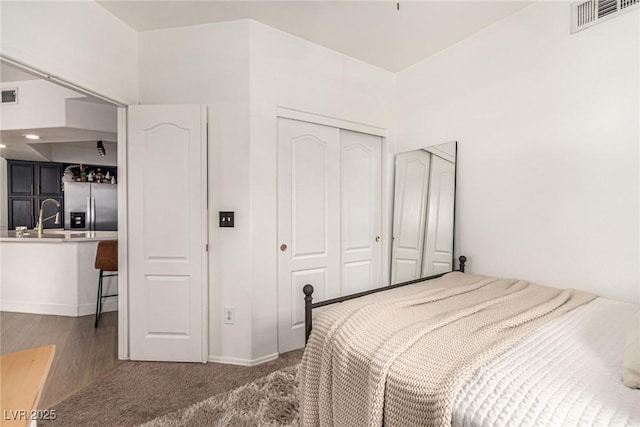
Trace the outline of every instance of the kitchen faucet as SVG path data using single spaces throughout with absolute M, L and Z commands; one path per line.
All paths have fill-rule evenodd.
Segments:
M 60 218 L 59 220 L 60 211 L 59 213 L 60 204 L 57 200 L 53 199 L 46 199 L 41 203 L 39 214 L 39 218 L 35 228 L 37 231 L 39 237 L 42 236 L 43 230 L 43 222 L 50 219 L 55 217 L 54 225 L 60 224 Z M 51 202 L 55 203 L 58 210 L 55 214 L 43 219 L 43 215 L 44 207 L 47 202 Z

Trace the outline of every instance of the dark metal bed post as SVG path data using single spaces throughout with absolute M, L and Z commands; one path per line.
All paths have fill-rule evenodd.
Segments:
M 303 287 L 303 292 L 305 295 L 305 346 L 307 342 L 311 332 L 312 322 L 312 302 L 313 298 L 312 295 L 314 291 L 313 285 L 307 284 Z
M 459 259 L 459 271 L 463 273 L 465 272 L 465 264 L 467 260 L 466 256 L 460 256 Z

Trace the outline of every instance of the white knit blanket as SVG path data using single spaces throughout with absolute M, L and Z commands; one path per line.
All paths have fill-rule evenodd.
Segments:
M 301 417 L 303 425 L 342 426 L 410 426 L 451 426 L 452 406 L 461 387 L 480 366 L 503 353 L 548 321 L 592 299 L 594 295 L 572 290 L 560 290 L 521 281 L 451 273 L 440 278 L 348 301 L 331 307 L 314 320 L 313 331 L 301 363 L 300 384 Z
M 546 324 L 511 349 L 478 369 L 458 393 L 453 409 L 452 427 L 504 427 L 573 426 L 608 427 L 640 426 L 640 391 L 625 387 L 622 381 L 622 356 L 626 337 L 633 318 L 640 306 L 602 298 L 598 298 Z

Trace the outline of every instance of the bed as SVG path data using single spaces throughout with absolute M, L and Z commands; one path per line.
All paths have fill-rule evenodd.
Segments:
M 301 416 L 304 425 L 354 425 L 553 426 L 575 425 L 640 426 L 640 390 L 625 387 L 621 381 L 623 349 L 627 332 L 640 307 L 573 290 L 560 290 L 519 281 L 463 274 L 458 272 L 405 283 L 383 289 L 313 304 L 311 288 L 305 288 L 305 295 L 308 341 L 300 371 Z M 332 305 L 317 316 L 312 327 L 311 309 Z

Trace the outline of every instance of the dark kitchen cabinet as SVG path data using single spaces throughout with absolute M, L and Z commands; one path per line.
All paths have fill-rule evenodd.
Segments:
M 8 228 L 13 230 L 17 226 L 26 226 L 33 229 L 37 221 L 41 203 L 48 198 L 54 199 L 61 203 L 60 210 L 60 218 L 61 224 L 55 225 L 53 219 L 44 223 L 44 228 L 54 228 L 63 227 L 63 193 L 62 183 L 63 165 L 58 163 L 34 162 L 7 160 L 8 216 Z M 46 205 L 43 217 L 54 215 L 56 211 L 55 205 L 51 203 Z
M 9 228 L 14 230 L 16 226 L 25 226 L 32 229 L 35 225 L 34 218 L 34 201 L 32 197 L 9 197 L 8 206 L 8 214 Z
M 8 196 L 33 196 L 34 187 L 35 167 L 35 163 L 20 162 L 8 161 Z
M 58 196 L 62 194 L 62 164 L 37 164 L 35 176 L 36 182 L 36 194 L 40 196 Z

